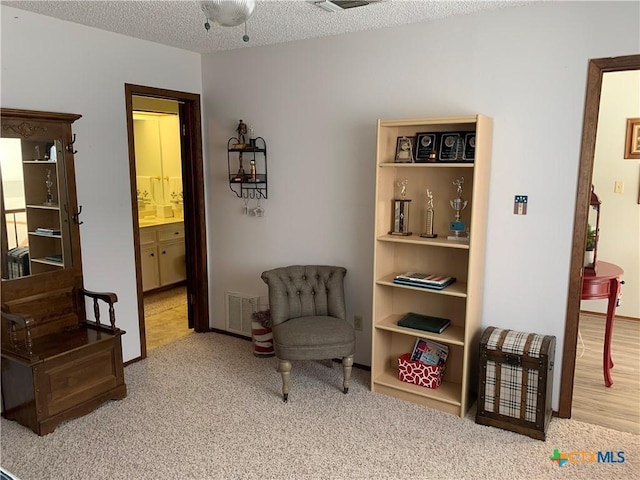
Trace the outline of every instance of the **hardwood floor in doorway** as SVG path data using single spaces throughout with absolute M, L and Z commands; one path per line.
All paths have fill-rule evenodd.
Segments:
M 580 335 L 577 346 L 572 411 L 573 419 L 610 428 L 615 430 L 640 434 L 640 322 L 626 319 L 615 319 L 612 340 L 612 358 L 615 365 L 612 370 L 613 384 L 609 389 L 604 384 L 602 364 L 605 320 L 604 316 L 581 313 L 579 327 Z
M 193 333 L 193 330 L 188 328 L 187 317 L 186 287 L 182 286 L 168 290 L 155 293 L 146 294 L 144 298 L 145 318 L 145 327 L 147 346 L 148 351 L 171 342 L 186 335 Z

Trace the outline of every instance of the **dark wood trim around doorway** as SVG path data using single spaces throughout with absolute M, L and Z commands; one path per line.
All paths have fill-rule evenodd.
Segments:
M 130 176 L 132 211 L 137 213 L 137 204 L 134 139 L 133 130 L 133 96 L 144 96 L 177 101 L 180 105 L 180 115 L 183 122 L 181 146 L 184 200 L 185 243 L 187 267 L 187 296 L 189 324 L 197 332 L 206 332 L 210 330 L 209 323 L 207 255 L 205 212 L 204 181 L 200 95 L 125 83 L 125 90 L 130 171 Z M 147 358 L 146 345 L 140 250 L 139 225 L 137 215 L 133 215 L 133 227 L 135 252 L 138 300 L 138 313 L 140 321 L 141 358 Z
M 558 417 L 570 418 L 573 394 L 575 363 L 582 285 L 582 276 L 590 194 L 591 188 L 598 120 L 603 73 L 609 72 L 635 70 L 640 69 L 640 55 L 595 59 L 589 61 L 579 169 L 575 213 L 566 320 L 565 327 Z

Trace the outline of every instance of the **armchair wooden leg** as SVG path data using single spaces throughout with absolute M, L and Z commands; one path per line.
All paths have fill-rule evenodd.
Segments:
M 282 385 L 283 401 L 287 402 L 288 398 L 289 388 L 289 384 L 291 368 L 291 363 L 287 360 L 278 359 L 279 361 L 278 366 L 278 370 L 281 374 L 282 378 Z
M 347 394 L 349 389 L 351 372 L 354 359 L 353 354 L 352 356 L 344 357 L 342 360 L 343 369 L 344 373 L 343 392 L 345 394 Z

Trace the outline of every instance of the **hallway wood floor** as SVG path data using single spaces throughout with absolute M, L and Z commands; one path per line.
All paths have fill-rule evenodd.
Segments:
M 145 327 L 147 347 L 148 351 L 176 340 L 186 335 L 193 333 L 193 330 L 188 328 L 186 293 L 186 287 L 177 287 L 170 290 L 145 295 L 144 301 L 145 309 Z
M 611 371 L 614 383 L 609 389 L 604 384 L 602 363 L 605 320 L 604 316 L 582 313 L 579 327 L 584 346 L 578 341 L 572 410 L 573 419 L 610 428 L 615 430 L 640 434 L 640 321 L 615 318 L 614 322 L 612 344 L 612 357 L 615 365 Z

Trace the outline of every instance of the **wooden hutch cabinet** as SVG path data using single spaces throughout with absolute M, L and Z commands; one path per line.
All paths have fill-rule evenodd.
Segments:
M 1 376 L 3 417 L 17 421 L 40 435 L 51 433 L 60 422 L 86 414 L 108 399 L 123 399 L 126 395 L 122 358 L 121 335 L 125 333 L 114 325 L 116 294 L 92 292 L 84 289 L 81 260 L 79 225 L 80 210 L 77 204 L 74 168 L 74 136 L 71 126 L 81 115 L 7 109 L 0 109 L 1 121 L 0 156 L 2 232 L 0 247 L 2 259 L 1 309 L 2 313 Z M 86 320 L 86 302 L 93 313 L 93 320 Z M 106 323 L 100 321 L 101 313 L 109 317 Z

